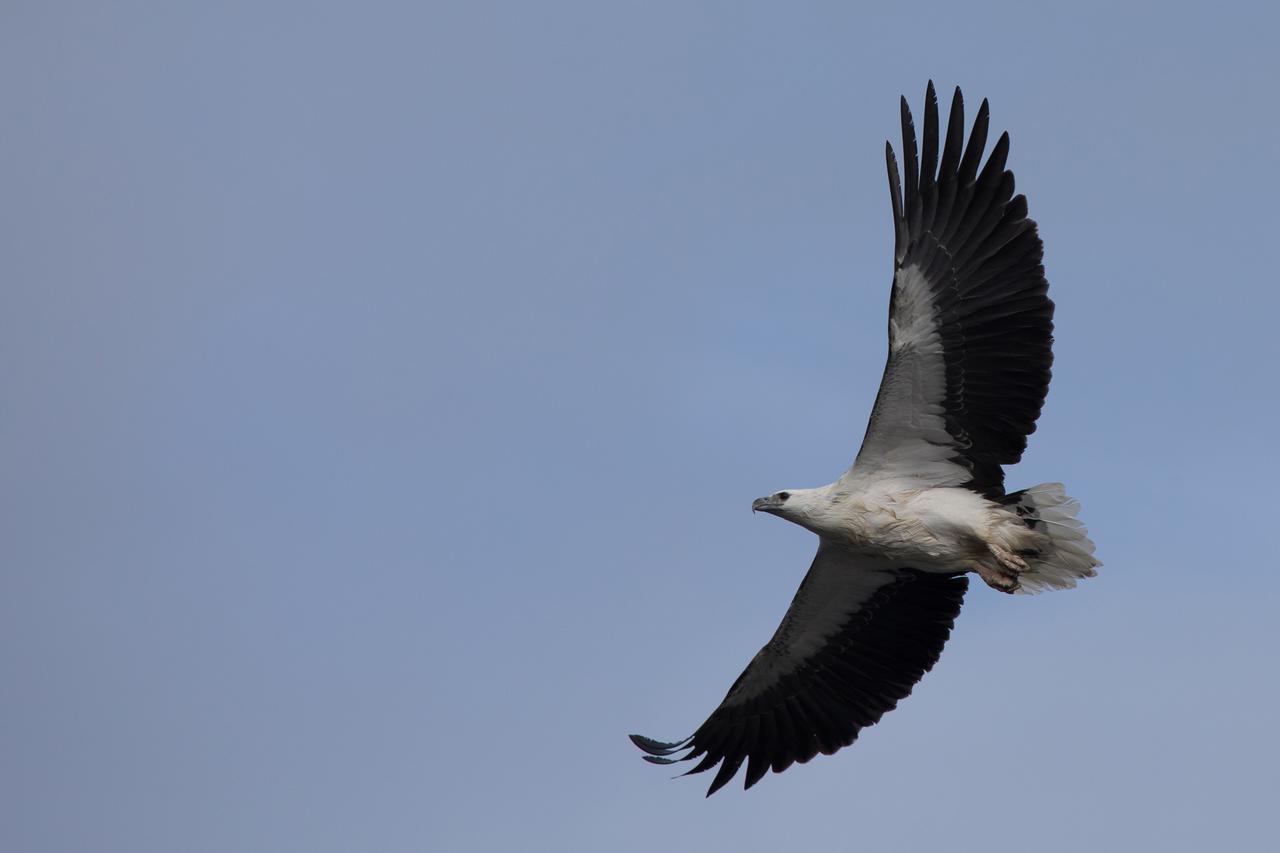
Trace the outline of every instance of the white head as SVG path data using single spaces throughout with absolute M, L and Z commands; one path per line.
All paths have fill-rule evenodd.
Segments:
M 775 515 L 815 531 L 822 526 L 821 521 L 831 511 L 831 501 L 828 487 L 814 489 L 790 489 L 756 499 L 751 506 L 753 511 L 760 511 Z

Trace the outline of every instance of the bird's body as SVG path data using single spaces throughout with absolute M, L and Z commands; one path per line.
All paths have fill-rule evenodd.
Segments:
M 650 762 L 664 764 L 701 758 L 690 774 L 720 766 L 707 794 L 720 789 L 747 761 L 746 788 L 765 775 L 847 745 L 901 700 L 936 661 L 958 615 L 971 571 L 997 590 L 1008 593 L 1070 587 L 1095 573 L 1094 547 L 1077 516 L 1078 504 L 1055 482 L 1007 494 L 1002 466 L 1018 462 L 1042 408 L 1050 377 L 1053 306 L 1041 264 L 1042 245 L 1023 196 L 1013 194 L 1013 174 L 1005 169 L 1009 135 L 1002 134 L 979 171 L 987 136 L 988 108 L 984 100 L 966 145 L 963 136 L 963 101 L 957 88 L 942 144 L 933 83 L 927 90 L 922 150 L 917 154 L 914 121 L 902 99 L 904 168 L 901 180 L 891 145 L 887 157 L 895 229 L 894 272 L 889 319 L 889 356 L 862 447 L 853 466 L 827 487 L 781 491 L 755 501 L 753 509 L 783 517 L 819 535 L 819 551 L 773 638 L 759 651 L 714 712 L 689 739 L 671 744 L 632 735 Z
M 823 540 L 868 557 L 882 557 L 890 562 L 928 571 L 955 572 L 954 555 L 971 551 L 976 556 L 989 539 L 998 539 L 1003 546 L 1011 538 L 1020 538 L 1028 530 L 1009 511 L 967 489 L 951 487 L 921 488 L 905 481 L 876 482 L 871 489 L 856 491 L 833 484 L 813 490 L 790 489 L 786 517 L 820 536 Z
M 1005 592 L 1023 585 L 1072 586 L 1067 582 L 1055 583 L 1042 576 L 1038 566 L 1052 553 L 1060 564 L 1064 556 L 1056 551 L 1055 532 L 1061 537 L 1077 527 L 1060 530 L 1050 526 L 1051 519 L 1030 519 L 1020 504 L 990 500 L 969 489 L 944 486 L 922 488 L 908 479 L 875 481 L 862 489 L 838 482 L 817 489 L 791 489 L 782 507 L 762 509 L 784 517 L 816 533 L 823 542 L 867 559 L 928 572 L 954 574 L 958 567 L 974 571 Z M 1083 573 L 1095 565 L 1083 546 L 1073 568 Z M 1069 502 L 1056 483 L 1037 487 L 1046 494 L 1057 490 L 1060 503 Z M 1016 586 L 1001 582 L 1012 573 Z M 1014 566 L 1005 565 L 1012 554 Z M 1018 558 L 1027 565 L 1018 567 Z

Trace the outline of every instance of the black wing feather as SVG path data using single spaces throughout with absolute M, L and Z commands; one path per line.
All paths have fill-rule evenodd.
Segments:
M 967 486 L 993 498 L 1003 494 L 1003 466 L 1019 461 L 1042 408 L 1051 376 L 1053 311 L 1042 264 L 1043 248 L 1024 195 L 1014 195 L 1014 177 L 1006 168 L 1010 138 L 1003 132 L 979 172 L 989 124 L 987 101 L 983 101 L 963 153 L 963 102 L 959 88 L 955 90 L 941 163 L 937 163 L 939 126 L 932 82 L 926 94 L 920 175 L 911 174 L 916 167 L 914 124 L 903 99 L 904 193 L 900 205 L 895 197 L 895 273 L 912 266 L 923 272 L 943 347 L 946 373 L 945 426 L 955 443 L 955 459 L 973 474 Z M 889 185 L 895 193 L 900 181 L 892 174 Z
M 842 627 L 816 652 L 756 696 L 733 704 L 727 701 L 755 665 L 754 661 L 735 682 L 724 702 L 687 741 L 664 743 L 637 735 L 630 737 L 650 758 L 667 763 L 674 752 L 689 750 L 680 760 L 701 759 L 686 775 L 720 767 L 707 791 L 708 796 L 727 784 L 746 761 L 745 788 L 750 788 L 771 769 L 778 774 L 795 762 L 805 763 L 818 753 L 831 754 L 855 741 L 861 729 L 874 724 L 908 694 L 939 657 L 961 607 L 967 584 L 966 577 L 900 570 L 848 619 Z

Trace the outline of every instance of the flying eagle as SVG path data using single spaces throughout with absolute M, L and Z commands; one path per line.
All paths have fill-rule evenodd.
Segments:
M 671 744 L 632 734 L 631 739 L 656 765 L 701 759 L 688 773 L 701 773 L 720 765 L 706 795 L 726 785 L 746 761 L 745 788 L 750 788 L 771 768 L 775 773 L 848 745 L 902 700 L 937 660 L 959 612 L 971 571 L 1002 593 L 1068 588 L 1095 574 L 1094 546 L 1077 516 L 1079 506 L 1056 482 L 1006 493 L 1002 466 L 1019 462 L 1041 410 L 1051 376 L 1053 311 L 1042 264 L 1042 242 L 1006 163 L 1010 137 L 1002 133 L 982 166 L 989 125 L 988 104 L 984 99 L 965 145 L 963 99 L 957 87 L 941 149 L 937 97 L 931 81 L 926 92 L 922 148 L 918 156 L 915 126 L 905 97 L 901 102 L 904 167 L 901 181 L 892 144 L 885 150 L 895 232 L 887 365 L 861 448 L 852 467 L 830 486 L 782 491 L 757 499 L 751 507 L 799 524 L 819 536 L 817 555 L 773 637 L 754 657 L 709 718 L 687 739 Z

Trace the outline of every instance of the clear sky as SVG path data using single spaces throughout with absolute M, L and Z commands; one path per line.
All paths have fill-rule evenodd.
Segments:
M 955 3 L 9 3 L 0 14 L 0 698 L 0 849 L 17 853 L 173 853 L 506 850 L 1260 850 L 1274 843 L 1278 745 L 1276 498 L 1280 289 L 1274 246 L 1280 222 L 1277 14 L 1262 4 Z M 813 555 L 811 534 L 748 509 L 755 496 L 834 479 L 854 456 L 883 366 L 892 233 L 882 143 L 896 132 L 899 93 L 918 107 L 927 79 L 992 103 L 992 129 L 1012 132 L 1011 165 L 1041 227 L 1058 321 L 1056 377 L 1038 431 L 1010 486 L 1062 479 L 1080 500 L 1105 569 L 1078 590 L 1010 599 L 976 584 L 941 662 L 903 705 L 846 751 L 704 800 L 706 779 L 679 780 L 641 761 L 628 731 L 674 740 L 693 731 L 776 624 Z

